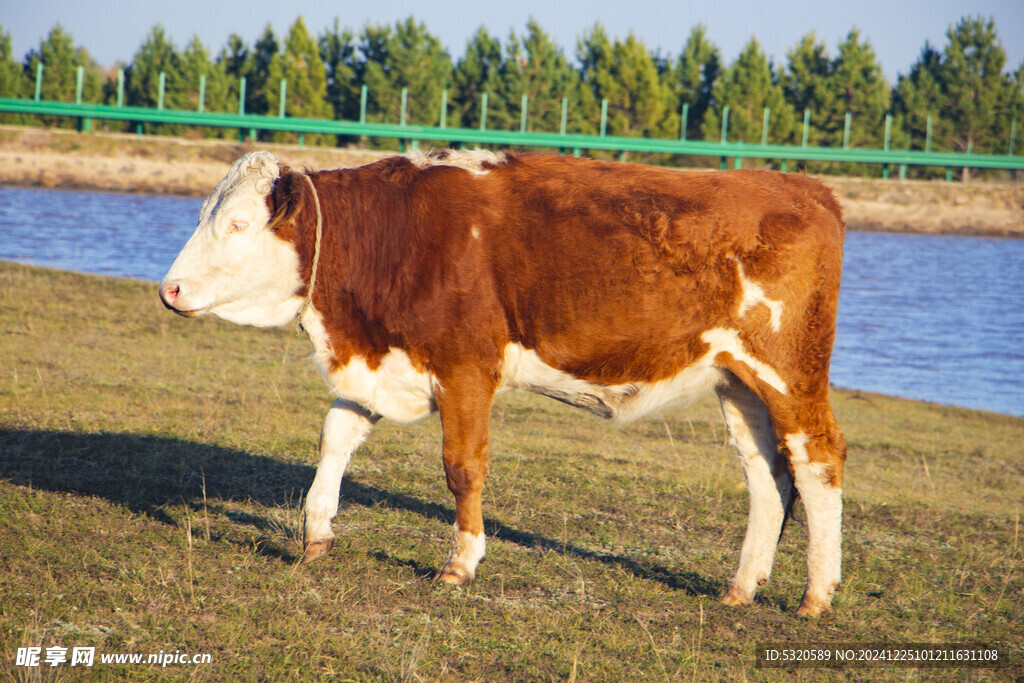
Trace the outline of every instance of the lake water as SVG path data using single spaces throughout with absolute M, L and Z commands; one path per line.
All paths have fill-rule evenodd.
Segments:
M 832 381 L 837 386 L 1024 416 L 1024 240 L 850 232 L 847 237 L 836 346 L 832 364 Z M 90 273 L 159 281 L 196 225 L 201 199 L 189 198 L 0 187 L 0 259 Z

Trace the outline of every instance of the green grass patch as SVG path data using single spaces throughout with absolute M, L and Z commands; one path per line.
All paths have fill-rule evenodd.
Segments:
M 355 457 L 342 487 L 334 553 L 312 566 L 297 565 L 302 499 L 313 478 L 320 425 L 331 399 L 309 360 L 308 341 L 291 331 L 241 328 L 211 319 L 183 320 L 162 309 L 153 285 L 0 263 L 0 644 L 0 674 L 16 678 L 74 677 L 80 669 L 16 667 L 16 651 L 22 646 L 96 647 L 98 653 L 210 653 L 209 665 L 95 665 L 92 674 L 106 678 L 289 679 L 335 674 L 342 680 L 776 680 L 791 674 L 754 668 L 758 642 L 904 643 L 968 641 L 1003 644 L 1016 663 L 1002 670 L 904 669 L 797 670 L 802 679 L 1005 679 L 1020 676 L 1024 611 L 1024 543 L 1020 531 L 1024 420 L 867 394 L 835 391 L 835 409 L 848 438 L 843 582 L 832 615 L 816 621 L 794 616 L 805 578 L 806 530 L 801 509 L 783 537 L 774 574 L 750 609 L 718 604 L 736 566 L 748 508 L 741 473 L 714 400 L 625 427 L 614 427 L 550 400 L 523 394 L 500 395 L 492 415 L 492 463 L 484 503 L 489 554 L 472 586 L 451 590 L 429 580 L 446 556 L 454 513 L 441 466 L 439 421 L 431 417 L 409 427 L 381 422 Z

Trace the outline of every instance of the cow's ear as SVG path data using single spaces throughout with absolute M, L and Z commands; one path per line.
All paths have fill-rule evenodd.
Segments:
M 293 222 L 302 208 L 304 184 L 300 175 L 284 165 L 272 186 L 268 195 L 268 200 L 271 216 L 267 229 L 276 230 Z

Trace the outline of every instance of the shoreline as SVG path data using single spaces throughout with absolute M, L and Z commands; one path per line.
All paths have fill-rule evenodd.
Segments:
M 205 197 L 237 158 L 254 149 L 269 149 L 286 165 L 315 169 L 352 167 L 368 163 L 398 152 L 351 148 L 301 147 L 293 145 L 100 133 L 81 134 L 71 130 L 9 126 L 0 126 L 0 185 L 41 188 Z M 838 195 L 850 231 L 864 231 L 1024 238 L 1024 183 L 1005 181 L 956 182 L 817 176 Z

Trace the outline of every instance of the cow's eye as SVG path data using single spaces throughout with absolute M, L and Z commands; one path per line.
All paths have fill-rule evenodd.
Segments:
M 244 231 L 248 227 L 249 223 L 244 221 L 233 221 L 230 225 L 229 232 L 232 233 Z

